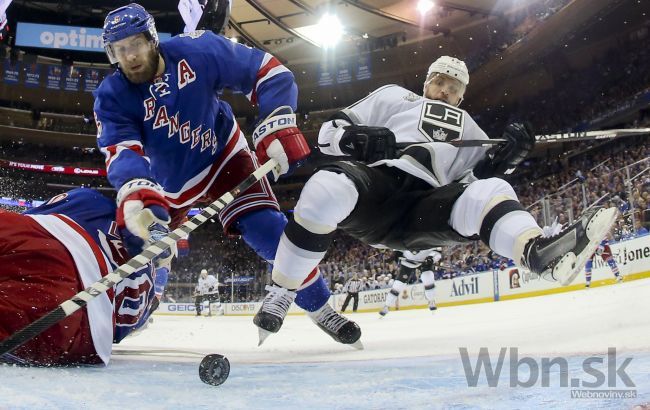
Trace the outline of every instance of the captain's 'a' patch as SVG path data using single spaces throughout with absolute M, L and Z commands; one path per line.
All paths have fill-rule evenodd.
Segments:
M 428 101 L 423 104 L 422 110 L 418 127 L 421 133 L 432 141 L 448 141 L 457 140 L 461 138 L 464 122 L 463 111 L 455 107 L 436 101 Z

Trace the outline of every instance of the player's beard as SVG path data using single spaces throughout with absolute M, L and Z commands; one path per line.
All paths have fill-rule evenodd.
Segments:
M 152 81 L 158 69 L 159 65 L 159 52 L 157 47 L 152 47 L 148 53 L 143 64 L 143 69 L 136 72 L 131 71 L 122 69 L 122 71 L 127 78 L 130 82 L 136 84 L 140 84 Z

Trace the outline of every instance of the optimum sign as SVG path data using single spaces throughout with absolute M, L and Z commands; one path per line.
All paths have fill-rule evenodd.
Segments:
M 52 25 L 18 22 L 16 32 L 16 46 L 60 49 L 84 51 L 104 52 L 103 45 L 101 38 L 102 30 L 98 28 Z M 168 33 L 159 33 L 160 40 L 165 40 L 172 36 Z

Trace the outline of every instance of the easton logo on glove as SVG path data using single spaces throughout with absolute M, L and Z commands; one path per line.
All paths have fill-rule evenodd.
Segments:
M 267 118 L 256 128 L 253 134 L 253 139 L 257 148 L 257 142 L 258 142 L 268 135 L 283 129 L 293 127 L 297 127 L 295 114 L 291 111 L 289 107 L 282 107 L 272 113 L 273 116 L 277 111 L 285 108 L 289 108 L 289 113 L 282 114 Z
M 310 153 L 310 149 L 303 135 L 296 125 L 296 116 L 290 106 L 282 106 L 273 111 L 267 118 L 260 122 L 253 133 L 253 140 L 258 160 L 262 163 L 266 163 L 271 157 L 278 162 L 278 166 L 273 170 L 273 176 L 275 180 L 291 171 L 293 167 L 298 166 L 302 160 L 308 157 Z

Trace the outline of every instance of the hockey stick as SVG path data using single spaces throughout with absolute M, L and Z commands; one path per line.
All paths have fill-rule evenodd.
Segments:
M 433 142 L 440 142 L 452 145 L 452 146 L 461 148 L 468 147 L 488 147 L 501 144 L 507 142 L 505 139 L 496 139 L 478 140 L 473 139 L 469 140 L 463 140 L 441 141 L 430 141 Z M 397 143 L 396 146 L 399 149 L 404 149 L 410 146 L 423 143 L 412 142 L 414 143 Z
M 0 356 L 9 353 L 85 306 L 90 301 L 108 290 L 167 250 L 177 241 L 193 231 L 199 226 L 214 216 L 241 193 L 249 188 L 261 179 L 277 165 L 277 161 L 271 159 L 256 170 L 233 189 L 223 195 L 205 208 L 198 214 L 161 239 L 148 246 L 139 254 L 120 266 L 115 270 L 76 295 L 60 304 L 56 309 L 46 314 L 15 333 L 0 343 Z

